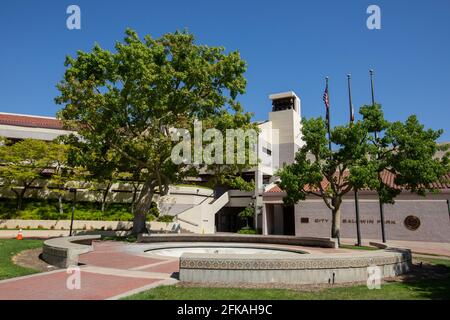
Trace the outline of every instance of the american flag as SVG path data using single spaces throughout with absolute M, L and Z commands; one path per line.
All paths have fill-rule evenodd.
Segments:
M 327 83 L 323 96 L 323 100 L 327 109 L 330 107 L 329 101 L 328 88 L 328 83 Z
M 325 87 L 325 91 L 323 94 L 323 102 L 325 103 L 326 111 L 327 109 L 326 118 L 326 123 L 328 130 L 329 133 L 330 129 L 330 97 L 328 94 L 328 77 L 327 78 L 326 77 L 327 83 Z

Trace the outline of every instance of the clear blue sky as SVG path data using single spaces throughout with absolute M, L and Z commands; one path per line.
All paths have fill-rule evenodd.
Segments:
M 302 115 L 307 117 L 323 115 L 324 107 L 322 100 L 325 76 L 330 75 L 330 93 L 333 124 L 346 122 L 348 118 L 348 105 L 346 83 L 346 74 L 351 72 L 353 81 L 353 97 L 355 108 L 370 101 L 370 85 L 368 74 L 370 67 L 375 70 L 376 101 L 381 102 L 388 120 L 405 120 L 408 115 L 414 113 L 428 127 L 445 129 L 442 141 L 450 141 L 450 0 L 420 1 L 397 0 L 393 1 L 327 1 L 323 0 L 309 1 L 194 0 L 148 1 L 89 1 L 73 0 L 43 1 L 4 0 L 0 6 L 0 111 L 53 116 L 59 107 L 52 102 L 57 93 L 55 85 L 62 77 L 64 70 L 63 62 L 66 54 L 73 55 L 78 49 L 89 50 L 96 41 L 104 48 L 112 49 L 115 41 L 122 39 L 126 26 L 135 29 L 140 35 L 149 34 L 156 37 L 168 32 L 186 28 L 195 35 L 198 43 L 214 46 L 223 45 L 228 50 L 239 50 L 248 64 L 246 76 L 248 83 L 247 92 L 240 99 L 247 110 L 255 113 L 254 120 L 265 120 L 271 107 L 268 97 L 270 93 L 294 90 L 302 99 Z M 66 25 L 66 7 L 75 3 L 81 7 L 81 30 L 67 30 Z M 369 30 L 366 26 L 366 9 L 372 3 L 381 7 L 381 30 Z

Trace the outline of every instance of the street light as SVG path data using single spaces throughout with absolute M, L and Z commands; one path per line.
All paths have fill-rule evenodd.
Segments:
M 76 199 L 77 189 L 75 188 L 71 188 L 70 187 L 69 192 L 73 193 L 73 198 L 72 209 L 71 218 L 70 231 L 69 236 L 73 236 L 72 235 L 73 228 L 74 214 Z

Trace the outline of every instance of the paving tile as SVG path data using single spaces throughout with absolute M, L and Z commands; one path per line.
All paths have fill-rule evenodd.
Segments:
M 18 280 L 0 283 L 0 299 L 3 300 L 89 300 L 106 299 L 162 280 L 159 279 L 148 279 L 129 277 L 107 275 L 81 271 L 81 288 L 72 290 L 67 289 L 66 283 L 69 276 L 65 271 L 47 274 L 42 274 Z
M 79 262 L 83 264 L 97 266 L 115 268 L 119 268 L 128 269 L 153 263 L 159 262 L 160 260 L 130 254 L 121 252 L 102 252 L 95 251 L 80 255 Z
M 171 261 L 166 263 L 148 267 L 149 268 L 140 269 L 140 271 L 153 272 L 169 273 L 170 274 L 175 272 L 179 272 L 179 262 L 178 260 L 176 261 Z

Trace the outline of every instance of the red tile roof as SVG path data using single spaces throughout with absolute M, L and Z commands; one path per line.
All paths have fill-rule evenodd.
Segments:
M 267 192 L 274 193 L 280 193 L 284 191 L 277 185 L 275 185 L 275 186 L 268 190 Z
M 26 127 L 40 128 L 53 129 L 63 129 L 63 125 L 61 121 L 55 118 L 46 117 L 30 116 L 26 115 L 12 114 L 0 113 L 0 125 L 8 125 Z
M 384 183 L 388 185 L 389 187 L 399 189 L 405 189 L 404 187 L 396 185 L 394 182 L 395 178 L 395 176 L 392 172 L 386 171 L 381 172 L 381 177 Z M 436 182 L 431 185 L 433 189 L 450 189 L 450 172 L 443 177 L 446 181 L 447 182 L 442 183 L 440 182 Z M 284 191 L 279 187 L 279 186 L 275 186 L 266 192 L 271 193 L 280 193 Z M 329 183 L 328 180 L 324 178 L 321 183 L 323 188 L 325 189 L 327 188 Z M 347 174 L 342 175 L 346 177 Z

